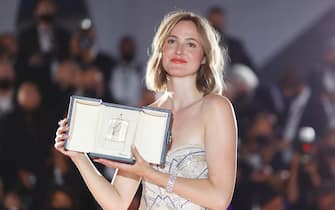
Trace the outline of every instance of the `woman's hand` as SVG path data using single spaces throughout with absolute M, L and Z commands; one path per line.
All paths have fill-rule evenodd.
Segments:
M 65 119 L 59 121 L 58 124 L 59 126 L 56 132 L 55 142 L 54 146 L 56 149 L 57 150 L 65 155 L 70 157 L 71 159 L 82 154 L 83 156 L 83 153 L 73 151 L 69 151 L 65 150 L 64 145 L 65 141 L 68 137 L 67 133 L 69 129 L 67 124 L 68 122 L 68 121 L 65 117 Z
M 125 171 L 136 175 L 142 177 L 146 177 L 146 175 L 154 170 L 147 161 L 145 161 L 141 155 L 139 153 L 137 149 L 133 144 L 131 148 L 132 153 L 135 158 L 135 164 L 131 165 L 132 164 L 127 164 L 109 160 L 108 159 L 98 158 L 94 158 L 94 161 L 102 164 L 108 167 L 117 168 L 123 171 Z

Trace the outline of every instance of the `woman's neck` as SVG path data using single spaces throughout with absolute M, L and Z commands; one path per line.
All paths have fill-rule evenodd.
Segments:
M 174 112 L 176 112 L 197 102 L 203 98 L 204 94 L 197 89 L 194 81 L 192 78 L 189 82 L 186 78 L 172 78 L 174 79 L 169 79 L 167 85 L 167 90 L 165 93 L 165 100 L 169 105 L 170 109 Z

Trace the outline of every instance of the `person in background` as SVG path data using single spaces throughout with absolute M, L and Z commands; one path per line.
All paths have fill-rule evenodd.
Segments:
M 287 200 L 288 206 L 290 210 L 298 210 L 303 209 L 308 210 L 312 210 L 316 209 L 316 195 L 317 190 L 321 183 L 321 178 L 319 170 L 319 164 L 317 156 L 318 153 L 315 148 L 310 152 L 308 160 L 305 157 L 304 151 L 298 147 L 296 147 L 294 152 L 292 158 L 289 181 L 287 187 Z
M 4 33 L 0 34 L 0 61 L 5 62 L 9 62 L 14 65 L 16 64 L 16 60 L 18 48 L 17 43 L 16 37 L 11 33 L 7 32 L 8 33 Z
M 7 62 L 4 63 L 0 62 L 0 118 L 1 118 L 6 114 L 10 112 L 14 109 L 15 103 L 15 80 L 16 82 L 15 72 L 11 63 Z
M 17 71 L 17 78 L 19 83 L 27 80 L 34 81 L 40 89 L 45 103 L 48 104 L 48 100 L 52 98 L 49 93 L 52 83 L 52 78 L 53 70 L 52 70 L 57 63 L 69 57 L 69 47 L 70 33 L 56 22 L 55 18 L 57 10 L 54 0 L 37 0 L 34 11 L 34 22 L 18 33 L 18 56 L 16 61 Z
M 320 175 L 322 180 L 335 180 L 335 129 L 329 129 L 327 133 L 324 138 L 325 139 L 321 139 L 320 143 L 318 145 L 320 149 L 320 153 L 318 157 L 320 158 L 319 164 L 320 166 Z
M 232 105 L 228 99 L 222 96 L 222 73 L 224 65 L 224 58 L 217 34 L 205 18 L 191 12 L 177 11 L 168 14 L 161 23 L 154 37 L 152 47 L 152 54 L 148 62 L 146 82 L 149 89 L 159 92 L 164 92 L 162 96 L 150 106 L 171 110 L 173 114 L 172 135 L 172 142 L 169 148 L 165 166 L 151 165 L 143 159 L 135 147 L 131 147 L 136 162 L 133 166 L 104 159 L 94 159 L 95 162 L 118 169 L 114 181 L 110 183 L 98 173 L 86 155 L 82 153 L 64 150 L 64 142 L 68 128 L 66 119 L 60 120 L 55 139 L 55 148 L 62 153 L 70 157 L 79 170 L 87 185 L 93 195 L 103 209 L 127 209 L 132 201 L 141 180 L 143 187 L 140 209 L 227 209 L 230 204 L 235 184 L 237 157 L 237 127 Z
M 53 83 L 53 89 L 49 91 L 53 93 L 53 109 L 56 113 L 58 119 L 65 117 L 68 106 L 70 96 L 76 94 L 79 88 L 81 77 L 81 71 L 78 65 L 73 61 L 73 60 L 69 59 L 59 63 L 55 69 Z
M 290 164 L 293 152 L 293 146 L 297 140 L 299 131 L 302 127 L 314 125 L 307 117 L 309 113 L 308 108 L 312 98 L 312 91 L 306 80 L 303 70 L 294 66 L 290 66 L 285 68 L 278 80 L 269 86 L 261 86 L 257 89 L 252 103 L 255 108 L 256 106 L 256 112 L 261 111 L 272 113 L 275 118 L 275 134 L 280 142 L 280 147 L 282 151 L 282 156 L 286 163 Z
M 91 66 L 86 68 L 81 72 L 81 77 L 80 82 L 78 87 L 78 91 L 81 95 L 89 97 L 98 98 L 104 98 L 105 95 L 104 82 L 105 81 L 103 75 L 98 68 L 94 67 L 95 66 Z
M 6 61 L 7 62 L 0 62 L 0 124 L 4 123 L 5 119 L 14 112 L 15 108 L 16 101 L 15 96 L 16 92 L 15 83 L 15 74 L 13 66 L 10 62 Z M 9 143 L 6 138 L 0 138 L 0 164 L 7 170 L 0 170 L 0 177 L 4 180 L 3 186 L 7 188 L 6 184 L 12 180 L 12 176 L 15 170 L 13 169 L 15 168 L 13 164 L 8 162 L 8 158 L 13 158 L 7 156 L 11 154 L 8 152 L 8 145 Z M 0 133 L 2 134 L 6 132 L 6 128 L 5 124 L 0 127 Z
M 254 208 L 266 208 L 270 209 L 274 206 L 279 209 L 283 209 L 284 203 L 284 197 L 282 191 L 285 187 L 285 183 L 287 180 L 287 173 L 286 166 L 283 162 L 277 146 L 277 140 L 274 134 L 274 125 L 273 116 L 268 113 L 257 113 L 251 120 L 245 135 L 242 136 L 241 143 L 239 149 L 239 161 L 243 170 L 237 173 L 241 173 L 246 172 L 246 174 L 240 174 L 241 177 L 237 183 L 237 189 L 233 205 L 234 209 L 251 209 L 244 206 L 248 203 Z M 244 201 L 241 203 L 235 203 L 239 201 Z M 286 177 L 281 176 L 285 173 Z M 257 189 L 256 191 L 251 189 Z
M 44 210 L 79 210 L 79 200 L 75 193 L 70 190 L 69 188 L 65 187 L 53 187 L 55 188 L 51 188 L 51 189 L 47 195 L 46 203 L 45 204 Z
M 335 208 L 335 183 L 334 181 L 332 182 L 324 182 L 317 190 L 317 196 L 316 201 L 317 199 L 317 204 L 318 210 L 334 210 Z
M 136 52 L 137 48 L 135 39 L 130 36 L 123 36 L 119 42 L 119 52 L 120 56 L 115 67 L 112 72 L 109 82 L 108 88 L 110 95 L 114 98 L 117 103 L 122 104 L 135 106 L 139 104 L 142 99 L 145 90 L 144 81 L 144 73 L 143 68 L 136 59 Z
M 222 8 L 218 6 L 214 6 L 210 8 L 209 7 L 207 14 L 207 19 L 218 32 L 221 36 L 221 46 L 228 50 L 227 51 L 229 56 L 230 65 L 231 64 L 243 64 L 247 66 L 251 69 L 256 73 L 257 73 L 257 68 L 248 53 L 242 41 L 241 40 L 226 33 L 226 11 Z
M 51 156 L 47 163 L 46 167 L 42 170 L 40 170 L 36 177 L 37 182 L 36 183 L 33 194 L 33 201 L 31 209 L 34 210 L 45 210 L 45 206 L 44 206 L 42 201 L 48 200 L 48 194 L 45 193 L 51 190 L 49 189 L 62 188 L 67 188 L 71 190 L 81 202 L 77 204 L 80 210 L 91 210 L 97 208 L 95 201 L 89 193 L 87 188 L 83 184 L 83 182 L 79 174 L 75 169 L 73 165 L 70 160 L 63 155 L 58 152 L 53 148 L 51 148 Z
M 0 138 L 4 144 L 4 163 L 3 167 L 6 168 L 5 173 L 6 171 L 5 181 L 7 189 L 15 189 L 20 195 L 25 206 L 30 206 L 32 194 L 36 183 L 36 176 L 39 171 L 44 169 L 46 164 L 46 159 L 49 155 L 50 141 L 50 135 L 55 128 L 49 123 L 55 120 L 52 113 L 41 108 L 42 99 L 38 87 L 34 83 L 26 81 L 19 86 L 16 97 L 17 105 L 13 111 L 0 121 L 1 125 Z
M 306 109 L 307 114 L 306 119 L 312 126 L 316 131 L 316 135 L 320 138 L 325 138 L 329 129 L 335 128 L 335 63 L 335 38 L 328 40 L 322 45 L 323 47 L 321 55 L 320 62 L 313 65 L 309 72 L 308 82 L 310 86 L 312 91 L 311 100 Z
M 91 19 L 86 18 L 81 21 L 80 27 L 78 32 L 72 36 L 70 43 L 70 57 L 72 61 L 76 63 L 79 67 L 82 73 L 82 81 L 77 85 L 81 85 L 81 95 L 93 97 L 97 97 L 102 98 L 107 101 L 114 102 L 113 98 L 109 95 L 107 89 L 108 89 L 107 84 L 111 74 L 115 65 L 115 61 L 112 55 L 100 49 L 97 43 L 96 38 L 96 30 L 93 24 Z
M 324 65 L 320 66 L 316 66 L 311 73 L 309 78 L 309 82 L 312 90 L 312 99 L 306 108 L 306 119 L 312 127 L 314 127 L 317 132 L 317 136 L 321 138 L 325 137 L 329 129 L 335 129 L 335 51 L 334 46 L 328 48 L 324 56 Z
M 18 192 L 14 191 L 10 191 L 6 193 L 4 197 L 4 209 L 7 210 L 14 210 L 12 209 L 19 210 L 23 210 L 27 209 L 27 207 L 23 202 Z
M 230 99 L 236 111 L 236 117 L 238 121 L 239 127 L 239 137 L 246 132 L 246 128 L 250 122 L 253 114 L 255 114 L 256 109 L 253 105 L 253 101 L 256 89 L 259 84 L 259 80 L 257 76 L 248 66 L 241 64 L 232 64 L 228 69 L 225 78 L 226 83 L 227 87 L 223 94 Z

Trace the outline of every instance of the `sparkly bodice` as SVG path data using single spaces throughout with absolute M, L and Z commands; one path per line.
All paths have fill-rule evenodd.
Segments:
M 205 151 L 202 145 L 188 145 L 171 150 L 167 154 L 165 166 L 164 168 L 155 167 L 160 171 L 165 173 L 174 174 L 178 177 L 181 177 L 197 179 L 203 179 L 208 177 L 208 172 L 207 163 L 205 157 Z M 171 193 L 167 193 L 165 189 L 147 182 L 143 179 L 143 190 L 141 202 L 141 209 L 155 210 L 174 209 L 184 209 L 200 210 L 207 209 L 197 205 L 175 194 Z

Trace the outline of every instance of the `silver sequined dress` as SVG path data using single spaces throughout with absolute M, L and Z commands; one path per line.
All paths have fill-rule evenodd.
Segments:
M 205 151 L 202 145 L 188 145 L 168 151 L 165 166 L 164 168 L 155 168 L 160 171 L 165 173 L 174 174 L 178 177 L 181 177 L 197 179 L 203 179 L 208 177 L 208 172 L 207 163 L 205 157 Z M 167 193 L 165 189 L 158 186 L 142 180 L 143 188 L 140 210 L 141 209 L 155 210 L 176 209 L 204 210 L 205 208 L 195 204 L 175 194 L 171 193 Z

